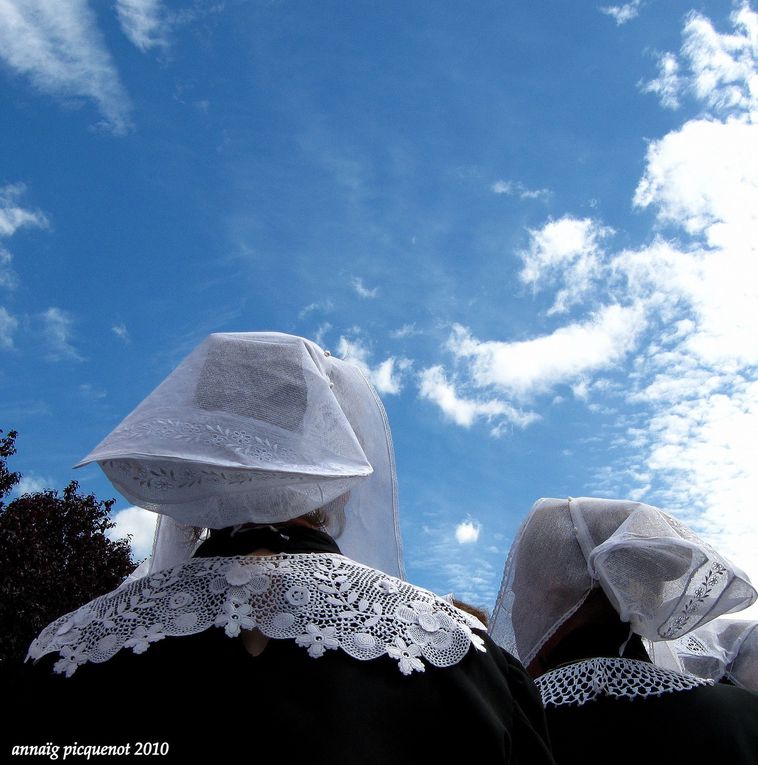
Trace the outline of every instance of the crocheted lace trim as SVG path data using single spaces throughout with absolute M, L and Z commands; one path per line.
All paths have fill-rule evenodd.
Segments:
M 359 660 L 372 660 L 385 654 L 397 661 L 401 674 L 425 671 L 425 661 L 437 667 L 448 667 L 460 662 L 472 643 L 478 650 L 485 651 L 483 640 L 472 629 L 487 629 L 479 620 L 432 593 L 336 554 L 310 553 L 259 557 L 245 556 L 200 558 L 128 583 L 49 624 L 31 644 L 27 658 L 37 659 L 56 650 L 61 655 L 54 671 L 70 676 L 85 662 L 104 662 L 126 647 L 140 654 L 162 638 L 200 633 L 215 625 L 233 638 L 243 630 L 258 629 L 270 639 L 293 639 L 315 659 L 337 648 Z
M 657 696 L 667 693 L 683 691 L 704 685 L 713 685 L 712 681 L 661 668 L 648 662 L 622 658 L 594 658 L 554 669 L 539 677 L 535 681 L 545 705 L 560 706 L 570 704 L 581 705 L 602 695 L 617 698 L 629 698 Z

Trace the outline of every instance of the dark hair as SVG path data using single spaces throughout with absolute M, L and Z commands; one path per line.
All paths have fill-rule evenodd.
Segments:
M 282 529 L 304 521 L 305 525 L 323 532 L 334 538 L 339 537 L 344 529 L 345 521 L 344 505 L 346 500 L 341 499 L 346 495 L 342 495 L 327 505 L 292 519 L 271 524 L 267 523 L 258 523 L 242 524 L 237 528 L 265 528 Z M 194 527 L 192 531 L 192 537 L 195 542 L 205 541 L 221 535 L 229 536 L 229 528 L 215 529 L 200 527 Z
M 476 617 L 487 627 L 489 623 L 489 616 L 485 610 L 453 597 L 452 600 L 452 604 L 458 608 Z

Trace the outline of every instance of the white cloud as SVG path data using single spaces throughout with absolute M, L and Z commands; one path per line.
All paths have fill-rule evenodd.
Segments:
M 758 125 L 731 119 L 724 122 L 709 120 L 692 120 L 648 146 L 645 172 L 635 192 L 634 203 L 639 207 L 654 206 L 659 220 L 682 228 L 692 235 L 705 235 L 707 243 L 714 248 L 731 244 L 727 237 L 736 232 L 734 243 L 745 241 L 742 231 L 755 231 L 758 213 Z
M 479 537 L 481 528 L 479 524 L 472 520 L 467 520 L 458 524 L 455 530 L 455 538 L 459 544 L 469 544 L 477 542 Z
M 118 19 L 124 33 L 134 45 L 144 52 L 152 48 L 167 47 L 168 21 L 160 0 L 116 0 L 116 10 Z
M 652 209 L 660 226 L 669 226 L 677 237 L 685 236 L 686 244 L 657 235 L 648 245 L 615 255 L 609 268 L 626 279 L 627 299 L 641 299 L 664 327 L 655 340 L 638 355 L 626 399 L 636 407 L 645 406 L 643 416 L 627 428 L 624 441 L 634 449 L 645 479 L 640 478 L 639 492 L 652 494 L 758 581 L 755 552 L 758 547 L 758 530 L 749 509 L 758 490 L 758 451 L 753 434 L 758 430 L 758 337 L 754 329 L 758 295 L 758 134 L 755 121 L 758 74 L 755 64 L 758 17 L 745 2 L 731 15 L 733 34 L 718 34 L 710 20 L 694 12 L 685 21 L 679 86 L 709 111 L 689 121 L 648 146 L 645 171 L 634 195 L 635 206 Z
M 393 394 L 399 394 L 402 389 L 402 374 L 411 368 L 412 363 L 409 359 L 390 357 L 378 365 L 371 373 L 372 381 L 375 386 L 380 393 Z
M 19 228 L 28 227 L 47 228 L 48 220 L 41 211 L 34 211 L 21 207 L 18 202 L 18 198 L 26 191 L 24 184 L 16 183 L 0 187 L 0 238 L 10 237 L 14 235 Z M 0 245 L 0 287 L 12 289 L 17 286 L 18 278 L 11 265 L 13 258 L 11 253 Z
M 338 341 L 337 354 L 340 358 L 351 361 L 361 367 L 365 372 L 369 370 L 368 360 L 370 355 L 368 348 L 363 345 L 359 340 L 351 340 L 342 335 Z
M 378 288 L 375 287 L 370 289 L 365 286 L 361 277 L 354 277 L 352 280 L 352 285 L 357 294 L 362 298 L 370 299 L 377 297 L 378 292 Z
M 618 26 L 622 25 L 632 20 L 637 17 L 642 3 L 641 0 L 632 0 L 632 2 L 621 4 L 623 5 L 599 7 L 601 12 L 614 18 L 615 21 Z
M 532 199 L 548 199 L 552 193 L 547 189 L 530 189 L 522 183 L 518 181 L 510 181 L 498 180 L 491 185 L 491 191 L 496 194 L 501 195 L 515 196 L 523 200 Z
M 652 416 L 644 433 L 645 465 L 665 486 L 663 493 L 668 506 L 686 518 L 718 548 L 744 568 L 753 567 L 753 578 L 758 572 L 754 565 L 757 536 L 754 515 L 750 512 L 758 487 L 758 447 L 753 434 L 758 431 L 758 381 L 735 379 L 723 392 L 705 389 L 700 395 L 668 395 L 662 404 L 651 398 Z
M 0 287 L 4 287 L 10 289 L 17 287 L 17 276 L 11 265 L 12 261 L 12 254 L 2 247 L 0 247 Z
M 683 31 L 684 41 L 681 54 L 688 59 L 692 75 L 691 86 L 696 97 L 712 108 L 720 112 L 736 109 L 745 112 L 755 111 L 758 94 L 755 60 L 758 49 L 758 15 L 750 9 L 746 2 L 729 16 L 735 31 L 731 34 L 719 34 L 709 19 L 696 12 L 690 15 Z
M 95 400 L 102 399 L 107 396 L 107 392 L 104 390 L 89 383 L 83 383 L 78 386 L 80 393 L 87 398 Z
M 127 343 L 131 342 L 130 341 L 130 336 L 127 327 L 123 322 L 115 325 L 112 328 L 113 333 L 122 340 Z
M 404 325 L 398 329 L 390 332 L 390 336 L 394 339 L 400 339 L 420 334 L 420 330 L 417 330 L 415 323 L 410 323 Z
M 570 386 L 575 398 L 624 434 L 616 440 L 598 437 L 593 447 L 624 455 L 598 471 L 593 492 L 642 498 L 676 513 L 758 581 L 755 552 L 758 547 L 758 528 L 749 510 L 758 491 L 758 334 L 754 329 L 758 306 L 758 122 L 756 118 L 758 17 L 745 2 L 732 15 L 733 34 L 718 34 L 707 18 L 692 13 L 685 22 L 681 56 L 666 55 L 661 59 L 659 79 L 644 88 L 660 96 L 665 106 L 676 107 L 685 93 L 702 112 L 648 145 L 644 171 L 633 197 L 634 206 L 654 213 L 654 228 L 646 244 L 616 253 L 609 249 L 610 230 L 597 221 L 566 216 L 532 231 L 522 258 L 521 280 L 536 291 L 553 291 L 552 316 L 575 308 L 575 318 L 547 335 L 520 341 L 479 341 L 466 327 L 455 325 L 446 346 L 457 359 L 453 376 L 438 365 L 425 368 L 419 377 L 421 396 L 437 404 L 450 421 L 465 427 L 506 418 L 503 407 L 548 394 L 555 405 L 566 397 L 559 385 Z M 640 2 L 609 8 L 621 23 L 639 10 Z M 598 371 L 624 371 L 624 384 L 604 376 L 598 380 Z M 514 193 L 515 187 L 505 180 L 491 189 L 497 193 Z
M 497 546 L 473 544 L 458 540 L 458 530 L 463 526 L 463 536 L 470 535 L 480 525 L 469 518 L 461 524 L 448 521 L 444 516 L 428 518 L 422 529 L 423 537 L 416 547 L 424 552 L 417 560 L 408 560 L 409 566 L 413 571 L 425 572 L 425 578 L 432 582 L 431 588 L 437 593 L 451 593 L 457 598 L 475 605 L 493 603 L 497 595 L 502 569 L 502 560 L 507 550 Z M 465 524 L 471 524 L 471 530 L 466 529 Z M 444 498 L 439 501 L 444 505 Z
M 325 341 L 327 333 L 332 329 L 332 325 L 328 322 L 323 322 L 325 323 L 320 324 L 315 333 L 314 340 L 317 344 L 323 348 L 325 345 Z
M 522 412 L 505 401 L 494 398 L 471 398 L 460 395 L 455 386 L 448 381 L 442 366 L 438 365 L 422 370 L 419 376 L 419 390 L 420 396 L 436 404 L 447 418 L 456 424 L 468 428 L 479 420 L 495 423 L 491 432 L 498 436 L 502 431 L 500 424 L 504 422 L 523 428 L 539 419 L 534 412 Z
M 743 3 L 729 16 L 734 31 L 725 35 L 716 31 L 711 20 L 696 12 L 689 13 L 683 31 L 683 41 L 679 57 L 669 52 L 659 58 L 659 77 L 641 86 L 643 91 L 657 94 L 665 108 L 677 108 L 680 104 L 680 95 L 686 91 L 712 111 L 710 116 L 736 116 L 746 120 L 755 113 L 758 102 L 758 78 L 755 65 L 758 34 L 758 14 L 752 11 L 747 3 Z
M 79 98 L 92 99 L 98 106 L 108 127 L 116 134 L 125 133 L 130 127 L 131 104 L 98 29 L 95 15 L 85 0 L 0 0 L 0 56 L 10 69 L 27 78 L 42 92 L 64 99 Z
M 575 382 L 585 373 L 617 366 L 636 345 L 637 339 L 645 324 L 644 310 L 639 303 L 627 306 L 613 305 L 602 307 L 588 322 L 565 325 L 549 335 L 518 342 L 480 341 L 472 336 L 465 327 L 456 324 L 448 342 L 448 348 L 460 359 L 471 359 L 471 379 L 480 387 L 493 386 L 520 400 L 530 400 L 537 395 L 550 392 L 556 385 Z
M 315 312 L 318 313 L 326 313 L 330 312 L 334 309 L 334 305 L 331 299 L 327 298 L 326 300 L 311 303 L 301 309 L 297 316 L 301 320 L 306 318 L 311 314 Z
M 601 269 L 603 253 L 601 241 L 614 233 L 612 229 L 603 226 L 591 219 L 581 219 L 565 216 L 558 220 L 550 221 L 540 229 L 530 231 L 529 248 L 519 253 L 524 265 L 519 275 L 522 281 L 538 290 L 559 280 L 562 285 L 548 314 L 565 313 L 569 308 L 582 300 L 593 285 Z
M 18 326 L 18 320 L 7 311 L 4 307 L 0 306 L 0 348 L 10 349 L 14 347 L 14 334 Z
M 349 339 L 342 335 L 338 341 L 337 354 L 340 358 L 351 361 L 361 368 L 380 394 L 395 395 L 402 391 L 404 378 L 412 365 L 412 360 L 391 356 L 373 367 L 370 363 L 371 354 L 368 348 L 357 339 Z
M 753 319 L 758 303 L 758 268 L 755 246 L 750 242 L 724 250 L 703 250 L 681 251 L 666 242 L 657 241 L 635 253 L 624 253 L 616 260 L 616 267 L 625 270 L 630 282 L 630 289 L 648 293 L 647 304 L 655 307 L 661 317 L 678 328 L 677 344 L 697 363 L 723 366 L 726 371 L 733 370 L 742 364 L 758 364 L 758 337 L 755 332 Z M 744 236 L 750 236 L 749 230 L 744 230 Z
M 616 261 L 636 288 L 647 288 L 667 297 L 685 301 L 693 313 L 687 317 L 691 322 L 685 340 L 688 349 L 706 363 L 758 363 L 758 337 L 754 330 L 754 317 L 758 300 L 758 154 L 758 126 L 733 119 L 725 121 L 694 120 L 649 146 L 646 169 L 635 194 L 635 205 L 653 208 L 659 221 L 682 230 L 695 239 L 694 247 L 686 249 L 657 240 L 637 253 L 626 253 Z
M 679 73 L 680 67 L 677 57 L 670 53 L 663 53 L 658 60 L 658 67 L 659 73 L 657 78 L 641 85 L 642 92 L 658 95 L 661 105 L 668 109 L 677 110 L 680 105 L 679 95 L 682 88 L 682 79 Z
M 132 534 L 131 546 L 135 559 L 145 558 L 151 554 L 158 514 L 146 510 L 136 506 L 132 506 L 112 514 L 111 520 L 115 522 L 116 526 L 108 530 L 107 535 L 112 539 L 119 539 Z
M 29 493 L 30 494 L 44 491 L 54 485 L 52 479 L 32 474 L 24 474 L 19 481 L 14 490 L 18 496 Z
M 54 360 L 70 359 L 75 360 L 82 360 L 82 358 L 71 343 L 71 329 L 73 322 L 68 313 L 56 307 L 51 307 L 41 316 L 43 324 L 43 332 L 49 347 L 49 359 Z
M 29 226 L 33 227 L 44 228 L 48 227 L 48 221 L 42 212 L 29 210 L 19 206 L 18 199 L 26 190 L 25 184 L 17 183 L 0 187 L 0 237 L 10 237 L 20 228 Z

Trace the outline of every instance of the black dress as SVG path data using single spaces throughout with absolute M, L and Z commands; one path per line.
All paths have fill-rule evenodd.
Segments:
M 758 694 L 735 687 L 719 684 L 643 698 L 625 699 L 601 696 L 580 706 L 571 705 L 547 706 L 547 715 L 554 756 L 558 764 L 617 765 L 635 764 L 658 765 L 677 763 L 712 765 L 755 765 L 758 761 Z
M 263 652 L 254 658 L 239 639 L 229 637 L 215 627 L 199 634 L 165 638 L 138 655 L 124 649 L 102 664 L 84 664 L 69 678 L 51 672 L 56 658 L 47 654 L 29 669 L 14 695 L 16 703 L 3 728 L 4 756 L 15 761 L 30 761 L 31 757 L 8 757 L 14 746 L 46 745 L 92 745 L 130 748 L 122 754 L 90 757 L 90 762 L 122 762 L 134 756 L 140 742 L 150 744 L 151 758 L 161 762 L 216 761 L 224 763 L 274 758 L 286 762 L 366 765 L 447 762 L 459 755 L 489 763 L 553 764 L 539 693 L 520 663 L 482 634 L 487 652 L 470 649 L 457 665 L 403 675 L 387 656 L 362 662 L 336 649 L 314 659 L 292 640 L 269 640 Z M 324 550 L 323 541 L 316 537 L 300 540 L 294 552 Z M 86 762 L 83 749 L 80 756 L 65 761 Z
M 565 642 L 564 653 L 599 657 L 598 662 L 630 662 L 642 670 L 626 681 L 614 682 L 613 694 L 603 689 L 602 683 L 589 681 L 580 692 L 595 697 L 582 703 L 551 703 L 546 678 L 551 674 L 572 668 L 571 662 L 538 679 L 538 684 L 545 689 L 546 713 L 554 757 L 558 765 L 641 765 L 669 765 L 681 762 L 690 765 L 758 765 L 758 694 L 730 685 L 696 685 L 693 678 L 657 668 L 651 663 L 638 635 L 629 640 L 622 660 L 612 649 L 619 640 L 589 628 L 577 631 Z M 651 689 L 677 685 L 693 687 L 650 695 Z M 631 697 L 619 696 L 619 691 L 631 693 Z M 569 658 L 555 652 L 554 658 Z

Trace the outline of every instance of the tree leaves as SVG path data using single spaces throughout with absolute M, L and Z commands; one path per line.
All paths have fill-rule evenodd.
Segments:
M 5 461 L 15 453 L 15 432 L 11 431 L 0 442 L 0 670 L 23 661 L 30 642 L 45 626 L 56 618 L 117 587 L 134 568 L 129 539 L 110 540 L 105 533 L 115 526 L 109 514 L 114 500 L 100 500 L 92 494 L 80 494 L 78 483 L 73 480 L 60 495 L 55 489 L 25 494 L 3 505 L 2 500 L 20 480 L 20 474 L 9 472 Z

